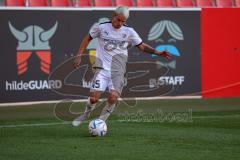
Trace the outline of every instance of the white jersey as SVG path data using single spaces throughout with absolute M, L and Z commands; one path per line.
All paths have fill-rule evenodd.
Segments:
M 104 23 L 97 23 L 92 26 L 89 32 L 89 35 L 93 38 L 98 38 L 98 43 L 96 51 L 96 62 L 95 66 L 100 67 L 104 69 L 109 71 L 116 70 L 118 71 L 122 69 L 124 73 L 128 55 L 128 50 L 129 46 L 136 46 L 141 44 L 142 40 L 133 28 L 123 25 L 120 29 L 116 29 L 112 26 L 111 22 L 106 22 Z

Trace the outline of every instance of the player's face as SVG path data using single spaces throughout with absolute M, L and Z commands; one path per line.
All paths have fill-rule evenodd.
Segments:
M 126 23 L 126 17 L 125 19 L 124 15 L 120 14 L 116 14 L 114 13 L 112 17 L 112 26 L 117 29 L 121 28 L 122 25 Z

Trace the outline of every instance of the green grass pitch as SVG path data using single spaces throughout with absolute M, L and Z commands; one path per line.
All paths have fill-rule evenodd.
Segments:
M 119 159 L 139 160 L 143 159 L 150 160 L 218 160 L 234 160 L 240 159 L 240 98 L 232 98 L 230 99 L 192 100 L 167 100 L 139 101 L 135 107 L 130 107 L 120 104 L 117 109 L 107 123 L 108 127 L 108 134 L 104 137 L 93 137 L 89 136 L 87 127 L 88 121 L 79 127 L 72 127 L 69 123 L 65 123 L 55 117 L 53 113 L 54 109 L 54 104 L 46 104 L 30 106 L 6 107 L 0 107 L 0 160 L 62 160 L 87 160 L 91 159 L 96 160 L 121 160 Z M 189 121 L 158 121 L 153 119 L 149 119 L 157 109 L 162 111 L 166 114 L 186 113 Z M 79 107 L 83 109 L 84 104 L 80 103 L 75 103 L 72 107 L 72 111 L 79 111 Z M 125 115 L 133 115 L 140 111 L 143 113 L 135 117 L 126 118 L 123 113 L 129 113 Z M 98 115 L 98 110 L 93 116 Z

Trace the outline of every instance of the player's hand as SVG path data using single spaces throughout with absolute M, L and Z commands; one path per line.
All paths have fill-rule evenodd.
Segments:
M 161 51 L 155 51 L 157 55 L 162 56 L 168 59 L 171 59 L 171 54 L 169 52 L 165 51 L 159 52 Z
M 73 65 L 75 69 L 76 69 L 80 67 L 81 60 L 81 56 L 77 56 L 74 61 L 74 64 Z

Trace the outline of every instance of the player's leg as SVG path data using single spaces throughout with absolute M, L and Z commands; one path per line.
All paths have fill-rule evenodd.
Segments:
M 120 95 L 118 91 L 114 90 L 110 90 L 110 93 L 109 93 L 106 105 L 102 110 L 101 114 L 99 118 L 105 121 L 107 120 L 110 115 L 114 110 L 116 106 L 118 99 Z
M 90 113 L 94 110 L 96 105 L 100 98 L 102 93 L 102 91 L 94 91 L 90 92 L 90 95 L 89 100 L 86 106 L 86 108 L 84 113 L 86 116 L 86 120 L 90 115 Z
M 84 113 L 80 116 L 78 117 L 72 122 L 73 126 L 79 126 L 84 120 L 88 119 L 91 113 L 94 109 L 98 101 L 101 96 L 101 93 L 103 92 L 99 91 L 92 91 L 91 90 L 90 95 L 86 104 L 86 107 Z
M 103 109 L 99 118 L 105 121 L 107 120 L 110 115 L 114 110 L 117 104 L 118 98 L 120 97 L 124 84 L 124 73 L 122 72 L 112 72 L 110 77 L 111 77 L 108 85 L 109 91 L 108 99 L 106 105 Z
M 80 116 L 78 117 L 72 122 L 73 126 L 79 126 L 82 122 L 83 121 L 87 119 L 90 115 L 90 114 L 94 109 L 96 105 L 96 104 L 101 96 L 102 92 L 104 92 L 106 90 L 108 82 L 108 80 L 105 76 L 103 71 L 102 73 L 101 70 L 97 70 L 92 80 L 92 85 L 90 91 L 90 95 L 88 99 L 84 113 Z

